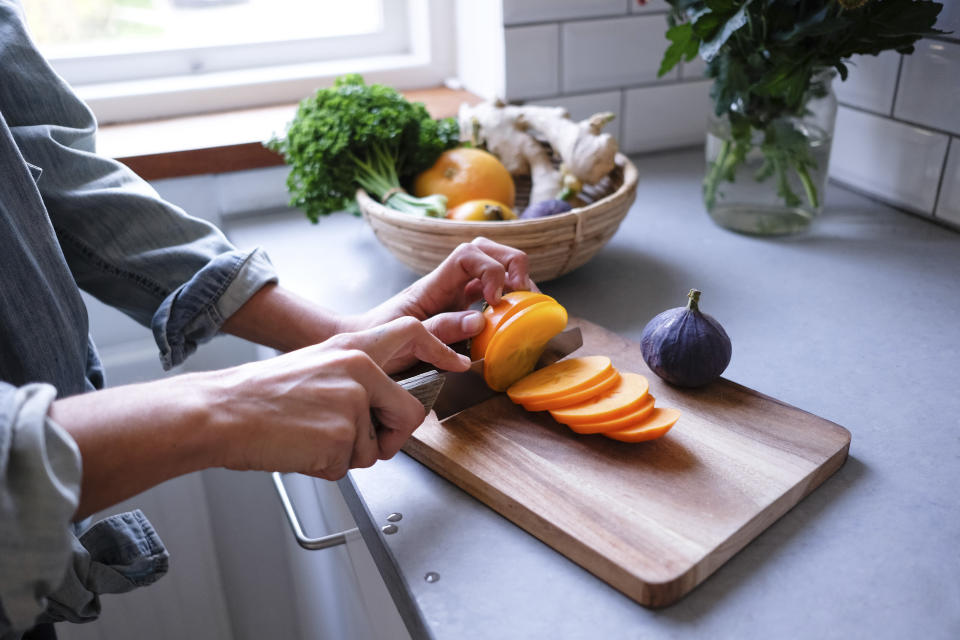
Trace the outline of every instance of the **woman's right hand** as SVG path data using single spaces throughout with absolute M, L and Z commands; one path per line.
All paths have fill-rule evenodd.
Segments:
M 222 445 L 221 465 L 229 468 L 297 472 L 331 480 L 342 478 L 350 468 L 371 466 L 376 460 L 392 458 L 425 417 L 422 404 L 384 373 L 382 364 L 398 358 L 411 358 L 430 363 L 443 370 L 466 370 L 470 360 L 455 353 L 427 330 L 421 322 L 411 317 L 404 317 L 364 331 L 340 334 L 319 344 L 269 359 L 209 374 L 213 401 L 209 408 Z M 381 426 L 375 429 L 370 413 L 375 414 Z

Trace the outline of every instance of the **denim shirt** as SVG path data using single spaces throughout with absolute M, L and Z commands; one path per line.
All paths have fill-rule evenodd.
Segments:
M 148 185 L 118 163 L 94 154 L 95 118 L 45 62 L 27 35 L 18 2 L 0 0 L 0 639 L 15 638 L 37 623 L 63 620 L 86 621 L 100 614 L 99 594 L 121 592 L 154 581 L 167 570 L 168 554 L 156 533 L 140 511 L 117 515 L 85 528 L 71 523 L 79 498 L 82 463 L 75 441 L 46 415 L 54 399 L 102 388 L 105 380 L 95 348 L 88 336 L 88 320 L 79 287 L 152 329 L 165 369 L 179 364 L 202 342 L 217 334 L 223 322 L 263 285 L 277 278 L 261 250 L 243 252 L 230 245 L 218 230 L 163 201 Z

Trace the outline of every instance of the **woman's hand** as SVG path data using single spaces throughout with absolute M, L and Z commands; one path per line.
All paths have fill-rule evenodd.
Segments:
M 270 359 L 223 370 L 179 375 L 146 383 L 116 387 L 57 400 L 50 406 L 49 417 L 67 431 L 78 445 L 83 461 L 81 499 L 75 518 L 81 518 L 171 478 L 208 467 L 298 472 L 332 480 L 342 477 L 350 468 L 371 466 L 376 460 L 392 458 L 425 417 L 422 404 L 384 373 L 382 364 L 400 359 L 422 360 L 442 369 L 463 370 L 470 366 L 466 358 L 453 352 L 411 316 L 365 331 L 340 335 L 321 343 Z M 375 428 L 370 413 L 376 416 L 379 426 Z
M 223 466 L 239 469 L 294 471 L 332 480 L 342 477 L 351 468 L 371 466 L 376 460 L 392 458 L 425 417 L 423 406 L 382 370 L 383 364 L 403 360 L 428 362 L 441 369 L 465 370 L 470 362 L 447 347 L 414 318 L 407 316 L 362 332 L 340 334 L 320 344 L 264 361 L 244 365 L 221 373 L 216 414 L 225 434 Z M 375 427 L 370 414 L 375 415 L 380 425 Z
M 412 316 L 422 321 L 429 331 L 446 344 L 458 342 L 478 334 L 485 325 L 481 313 L 465 310 L 472 304 L 482 298 L 491 304 L 496 304 L 504 291 L 519 290 L 537 290 L 529 276 L 527 255 L 521 251 L 492 241 L 479 236 L 470 243 L 461 244 L 436 269 L 364 315 L 343 319 L 343 326 L 349 329 L 370 327 L 404 316 Z M 413 360 L 397 358 L 385 367 L 387 371 L 394 372 L 413 364 Z

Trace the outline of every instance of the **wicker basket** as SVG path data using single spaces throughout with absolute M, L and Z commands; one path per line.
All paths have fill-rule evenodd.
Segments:
M 432 270 L 460 244 L 481 236 L 525 251 L 529 255 L 530 273 L 534 281 L 541 282 L 556 278 L 581 266 L 591 259 L 615 233 L 635 198 L 638 175 L 636 167 L 622 154 L 617 154 L 617 168 L 611 173 L 602 192 L 591 203 L 562 214 L 537 219 L 493 222 L 470 222 L 412 216 L 383 206 L 363 191 L 358 191 L 357 200 L 360 209 L 380 242 L 403 263 L 418 273 L 425 274 Z M 522 210 L 529 193 L 529 182 L 517 179 L 517 211 Z

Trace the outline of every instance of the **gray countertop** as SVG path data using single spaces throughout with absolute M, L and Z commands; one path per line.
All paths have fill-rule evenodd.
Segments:
M 751 238 L 720 230 L 707 217 L 700 202 L 701 152 L 689 151 L 634 158 L 641 173 L 636 202 L 615 237 L 588 265 L 541 288 L 578 315 L 636 340 L 652 315 L 683 303 L 690 287 L 703 290 L 702 308 L 723 323 L 733 342 L 733 357 L 725 377 L 845 426 L 852 434 L 850 457 L 842 469 L 677 604 L 659 611 L 641 607 L 404 454 L 366 470 L 352 472 L 342 486 L 391 593 L 415 634 L 445 638 L 671 638 L 675 637 L 758 638 L 960 638 L 960 234 L 831 185 L 826 194 L 827 211 L 808 234 L 784 239 Z M 296 212 L 231 222 L 228 231 L 237 244 L 266 246 L 286 285 L 340 312 L 360 311 L 391 295 L 416 277 L 381 248 L 363 222 L 340 215 L 312 227 Z M 384 536 L 378 529 L 394 511 L 404 514 L 397 533 Z M 435 583 L 424 580 L 428 571 L 440 575 Z

